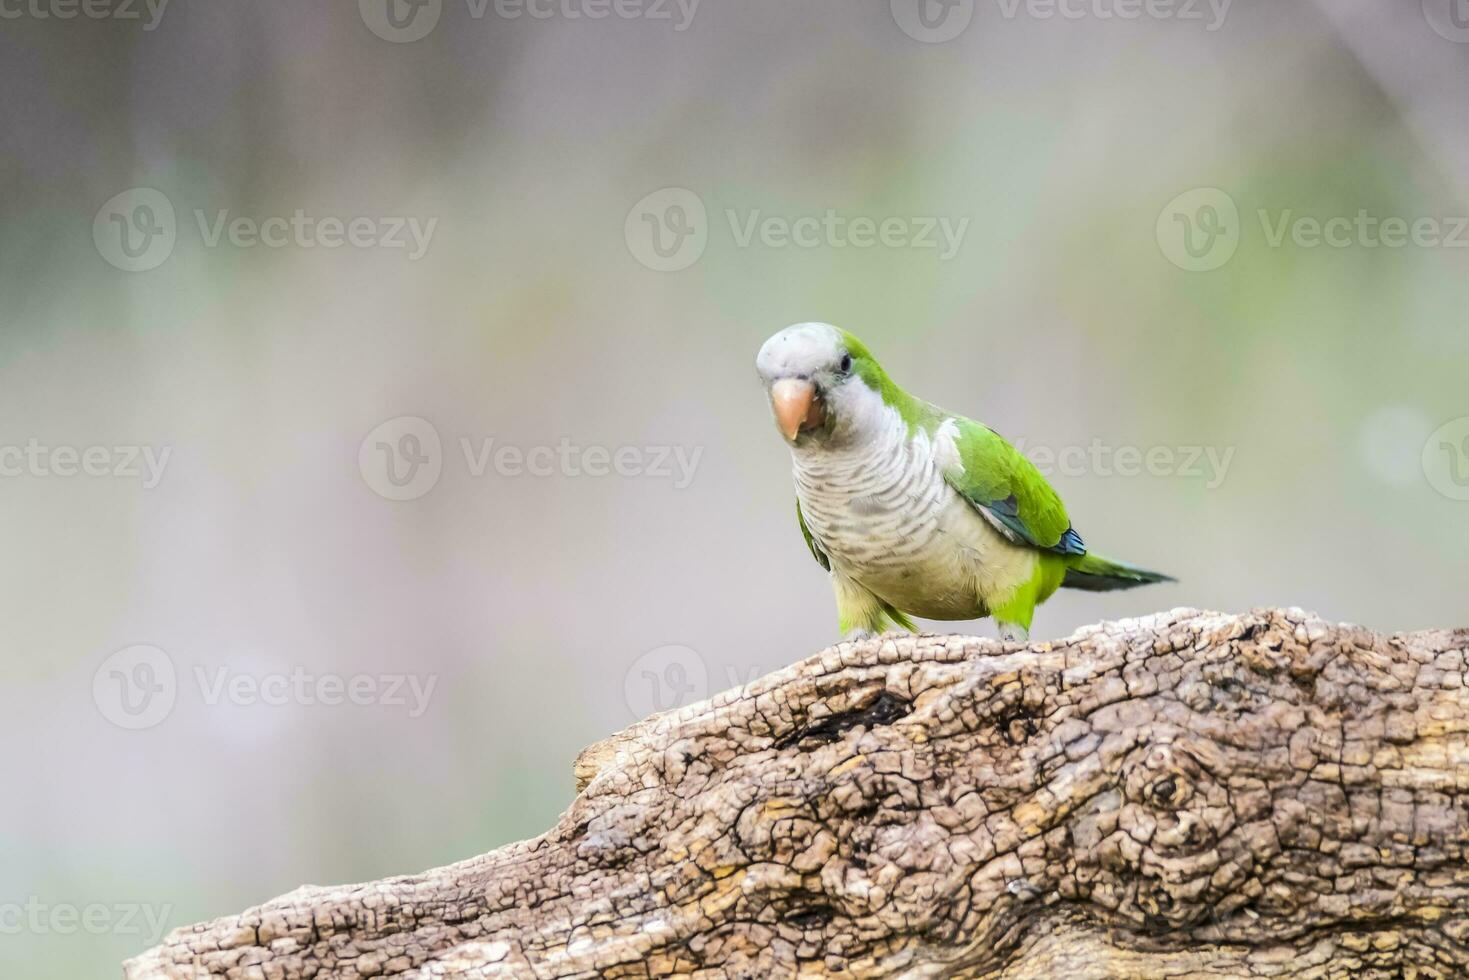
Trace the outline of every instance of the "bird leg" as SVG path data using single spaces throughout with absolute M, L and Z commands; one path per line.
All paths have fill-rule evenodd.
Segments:
M 846 640 L 860 640 L 879 635 L 884 631 L 887 619 L 882 601 L 868 590 L 850 578 L 834 573 L 831 578 L 838 609 L 839 628 Z

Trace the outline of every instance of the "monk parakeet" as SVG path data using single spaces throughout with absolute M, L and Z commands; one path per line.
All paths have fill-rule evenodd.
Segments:
M 1035 608 L 1061 587 L 1109 592 L 1173 578 L 1089 553 L 1055 491 L 1029 460 L 991 428 L 913 397 L 893 382 L 866 347 L 850 333 L 823 323 L 804 323 L 780 331 L 763 345 L 756 361 L 779 428 L 792 452 L 799 526 L 816 561 L 830 572 L 841 630 L 848 638 L 883 632 L 891 624 L 914 631 L 909 615 L 944 621 L 993 616 L 1003 640 L 1026 641 Z

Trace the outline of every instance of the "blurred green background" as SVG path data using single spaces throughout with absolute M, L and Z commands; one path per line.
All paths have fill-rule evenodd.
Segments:
M 167 929 L 238 910 L 303 884 L 371 879 L 457 860 L 546 829 L 570 800 L 573 756 L 641 714 L 733 685 L 812 653 L 835 638 L 833 602 L 795 527 L 788 462 L 752 367 L 762 339 L 792 321 L 824 319 L 858 332 L 909 390 L 990 424 L 1044 459 L 1089 545 L 1179 576 L 1181 585 L 1108 596 L 1062 593 L 1037 615 L 1040 640 L 1090 622 L 1180 606 L 1294 605 L 1382 629 L 1464 625 L 1469 522 L 1469 116 L 1469 13 L 1442 2 L 1248 0 L 1128 17 L 1126 0 L 1073 0 L 1054 16 L 1021 0 L 658 3 L 407 1 L 174 3 L 62 20 L 56 0 L 26 0 L 0 17 L 0 731 L 6 742 L 0 846 L 0 975 L 50 978 L 108 976 Z M 277 218 L 264 245 L 228 221 Z M 1313 245 L 1311 223 L 1335 219 L 1333 244 Z

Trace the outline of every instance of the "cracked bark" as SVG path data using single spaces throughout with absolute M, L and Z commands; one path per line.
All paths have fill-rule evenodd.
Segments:
M 1024 647 L 960 636 L 889 637 L 836 647 L 745 687 L 646 721 L 585 751 L 575 766 L 581 794 L 545 836 L 424 874 L 340 888 L 304 888 L 236 916 L 180 930 L 124 967 L 127 978 L 458 977 L 938 978 L 1457 977 L 1469 975 L 1469 697 L 1464 685 L 1468 630 L 1385 635 L 1274 609 L 1241 616 L 1184 611 L 1090 628 L 1059 642 Z

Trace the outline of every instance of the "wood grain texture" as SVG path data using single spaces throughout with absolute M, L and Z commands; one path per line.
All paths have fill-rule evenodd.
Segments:
M 742 688 L 646 721 L 586 751 L 575 766 L 582 792 L 548 834 L 444 869 L 355 886 L 302 889 L 236 916 L 182 929 L 124 967 L 126 978 L 568 977 L 833 978 L 1361 978 L 1469 976 L 1469 700 L 1464 683 L 1469 630 L 1387 635 L 1323 622 L 1294 609 L 1237 616 L 1186 611 L 1091 627 L 1057 643 L 1017 646 L 963 636 L 892 636 L 838 646 Z

